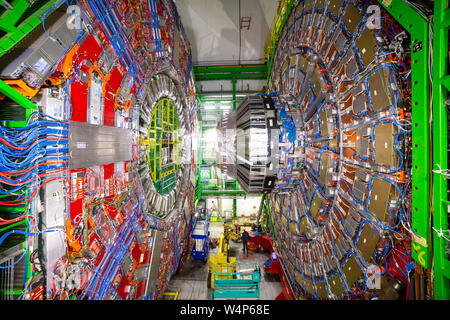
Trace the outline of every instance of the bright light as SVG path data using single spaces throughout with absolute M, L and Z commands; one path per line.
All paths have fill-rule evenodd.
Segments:
M 204 107 L 205 110 L 214 110 L 216 109 L 216 105 L 214 104 L 205 104 Z

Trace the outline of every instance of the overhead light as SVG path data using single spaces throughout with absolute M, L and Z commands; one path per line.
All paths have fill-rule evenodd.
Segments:
M 216 109 L 216 105 L 214 104 L 205 104 L 204 107 L 205 110 L 214 110 Z

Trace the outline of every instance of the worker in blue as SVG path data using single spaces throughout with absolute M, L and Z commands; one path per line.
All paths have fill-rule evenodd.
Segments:
M 243 250 L 243 252 L 247 254 L 248 256 L 248 248 L 247 243 L 249 239 L 250 241 L 250 237 L 247 231 L 246 232 L 245 228 L 242 234 Z

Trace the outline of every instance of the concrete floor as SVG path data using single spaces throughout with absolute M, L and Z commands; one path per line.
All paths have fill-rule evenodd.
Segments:
M 179 290 L 177 300 L 209 300 L 211 295 L 211 289 L 207 289 L 208 267 L 208 262 L 205 262 L 193 259 L 189 255 L 180 273 L 175 274 L 170 280 L 167 291 L 174 292 Z M 256 262 L 261 269 L 260 300 L 274 300 L 281 291 L 282 287 L 281 283 L 277 277 L 269 274 L 264 274 L 264 263 L 269 257 L 269 252 L 262 248 L 255 251 L 249 250 L 248 256 L 243 254 L 241 242 L 231 242 L 229 250 L 230 256 L 237 258 L 237 262 Z M 223 224 L 218 222 L 212 222 L 209 229 L 211 238 L 218 238 L 223 231 Z M 210 249 L 209 254 L 213 256 L 217 254 L 218 248 Z M 173 299 L 173 296 L 164 296 L 165 299 Z

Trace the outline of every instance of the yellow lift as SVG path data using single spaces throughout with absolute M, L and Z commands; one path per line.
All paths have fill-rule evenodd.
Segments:
M 214 288 L 214 272 L 219 273 L 225 273 L 225 268 L 223 271 L 221 265 L 217 265 L 214 267 L 216 263 L 220 263 L 224 265 L 228 263 L 236 263 L 236 257 L 229 257 L 228 251 L 229 241 L 232 240 L 237 240 L 241 236 L 235 232 L 231 226 L 224 224 L 224 232 L 220 234 L 219 239 L 219 248 L 217 256 L 210 256 L 209 261 L 209 268 L 207 284 L 208 288 Z M 216 279 L 226 279 L 233 276 L 231 275 L 225 275 L 216 275 Z M 228 272 L 236 272 L 236 270 L 229 270 L 228 266 Z

